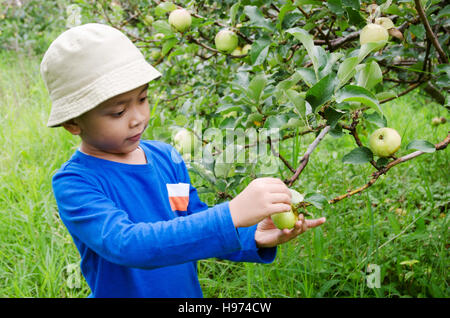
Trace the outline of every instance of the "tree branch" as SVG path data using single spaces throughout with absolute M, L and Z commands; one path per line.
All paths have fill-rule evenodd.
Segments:
M 358 125 L 359 121 L 359 117 L 362 112 L 362 110 L 358 110 L 353 113 L 352 118 L 352 122 L 350 126 L 345 125 L 341 125 L 343 129 L 349 130 L 350 134 L 353 136 L 358 147 L 362 147 L 363 145 L 359 138 L 358 134 L 356 130 L 356 126 Z M 375 169 L 379 170 L 379 169 L 376 164 L 375 160 L 372 159 L 370 162 Z
M 373 185 L 381 175 L 385 174 L 388 171 L 393 167 L 401 163 L 408 161 L 421 155 L 426 152 L 420 151 L 416 151 L 396 159 L 392 161 L 384 167 L 379 170 L 374 172 L 371 179 L 367 183 L 360 187 L 356 189 L 349 191 L 346 193 L 338 196 L 328 201 L 329 204 L 333 204 L 344 199 L 361 192 Z M 441 142 L 435 144 L 435 148 L 438 152 L 438 150 L 442 150 L 446 148 L 450 142 L 450 132 L 445 139 Z M 307 202 L 303 202 L 296 206 L 297 208 L 310 206 L 311 204 Z
M 416 9 L 419 15 L 421 21 L 425 28 L 427 34 L 427 38 L 431 41 L 435 48 L 438 53 L 439 57 L 438 58 L 441 64 L 445 64 L 449 63 L 448 57 L 446 55 L 439 43 L 437 38 L 433 32 L 426 16 L 422 6 L 420 0 L 414 0 Z
M 297 169 L 291 179 L 285 181 L 286 184 L 287 182 L 288 187 L 291 187 L 292 185 L 302 172 L 306 166 L 309 160 L 309 158 L 311 154 L 315 149 L 331 128 L 330 126 L 326 126 L 325 128 L 321 130 L 321 131 L 314 141 L 310 144 L 307 150 L 301 159 L 299 167 Z

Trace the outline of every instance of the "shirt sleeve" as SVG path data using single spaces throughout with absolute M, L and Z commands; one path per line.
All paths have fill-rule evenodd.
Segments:
M 257 225 L 254 226 L 237 228 L 236 231 L 238 235 L 241 247 L 240 250 L 235 252 L 221 255 L 218 258 L 239 262 L 271 263 L 275 258 L 277 249 L 276 247 L 268 248 L 258 248 L 254 238 Z M 188 214 L 194 214 L 208 209 L 208 205 L 201 201 L 198 195 L 196 188 L 192 185 L 185 163 L 180 159 L 181 168 L 182 170 L 181 174 L 184 178 L 180 182 L 190 183 L 190 189 L 188 210 Z M 229 201 L 221 204 L 231 217 L 229 209 Z
M 61 219 L 72 235 L 100 256 L 113 263 L 125 266 L 149 269 L 183 263 L 196 260 L 214 257 L 241 250 L 240 242 L 232 221 L 227 204 L 220 204 L 215 206 L 184 217 L 177 217 L 171 220 L 147 223 L 143 222 L 135 223 L 130 220 L 126 211 L 118 208 L 116 204 L 103 193 L 101 187 L 94 176 L 78 172 L 62 170 L 53 177 L 52 184 Z M 148 207 L 154 209 L 159 207 Z

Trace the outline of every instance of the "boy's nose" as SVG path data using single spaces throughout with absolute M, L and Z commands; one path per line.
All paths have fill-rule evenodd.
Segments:
M 130 127 L 135 127 L 140 125 L 145 121 L 146 117 L 146 113 L 143 111 L 135 108 L 130 121 Z

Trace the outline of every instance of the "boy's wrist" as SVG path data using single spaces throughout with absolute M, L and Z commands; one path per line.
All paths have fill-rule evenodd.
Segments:
M 235 228 L 236 228 L 240 227 L 239 223 L 239 219 L 237 211 L 237 207 L 235 206 L 235 202 L 236 201 L 232 200 L 230 201 L 229 202 L 229 209 L 233 224 L 234 224 Z

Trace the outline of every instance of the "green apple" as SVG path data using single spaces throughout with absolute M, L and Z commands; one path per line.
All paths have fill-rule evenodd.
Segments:
M 282 229 L 286 228 L 288 229 L 292 229 L 297 221 L 298 221 L 298 213 L 297 213 L 291 208 L 292 209 L 286 212 L 276 213 L 271 215 L 271 218 L 277 228 Z M 295 190 L 291 189 L 289 189 L 292 195 L 291 200 L 291 204 L 297 204 L 303 201 L 304 198 L 302 194 L 301 194 Z
M 154 35 L 153 38 L 158 41 L 162 40 L 163 38 L 164 40 L 165 34 L 161 33 L 158 33 Z
M 238 45 L 238 38 L 236 34 L 232 31 L 228 29 L 223 29 L 217 33 L 215 37 L 215 43 L 217 50 L 228 54 L 234 51 Z
M 433 121 L 431 122 L 433 126 L 439 126 L 437 125 L 441 124 L 441 118 L 437 117 L 435 117 L 431 120 Z
M 194 134 L 186 129 L 180 129 L 176 134 L 173 139 L 175 144 L 175 149 L 182 154 L 190 153 L 194 150 L 195 142 L 195 138 Z
M 237 47 L 232 51 L 231 55 L 234 56 L 238 56 L 243 55 L 240 47 L 239 46 Z
M 401 143 L 401 137 L 395 129 L 386 127 L 375 130 L 369 138 L 369 144 L 371 149 L 373 153 L 379 157 L 389 157 L 393 155 L 400 147 Z
M 190 28 L 192 21 L 192 19 L 190 13 L 185 9 L 177 9 L 173 11 L 172 11 L 169 16 L 169 24 L 176 30 L 183 33 L 184 32 Z
M 390 19 L 386 17 L 375 18 L 375 24 L 381 25 L 382 26 L 387 30 L 392 29 L 390 28 L 395 28 L 395 26 L 391 19 Z
M 249 52 L 251 48 L 251 44 L 247 44 L 243 46 L 241 52 L 242 50 L 242 54 L 245 55 L 249 53 L 247 52 Z
M 372 23 L 367 25 L 361 30 L 360 37 L 360 43 L 361 45 L 372 42 L 387 41 L 389 37 L 389 33 L 382 25 Z
M 288 229 L 292 229 L 297 221 L 298 219 L 298 215 L 291 209 L 290 211 L 272 214 L 271 218 L 277 228 L 282 230 L 283 229 L 287 228 Z
M 154 60 L 158 60 L 161 56 L 161 50 L 157 49 L 153 49 L 150 54 L 152 59 Z
M 143 20 L 144 24 L 148 26 L 151 26 L 153 24 L 154 20 L 153 16 L 149 14 L 145 16 Z

